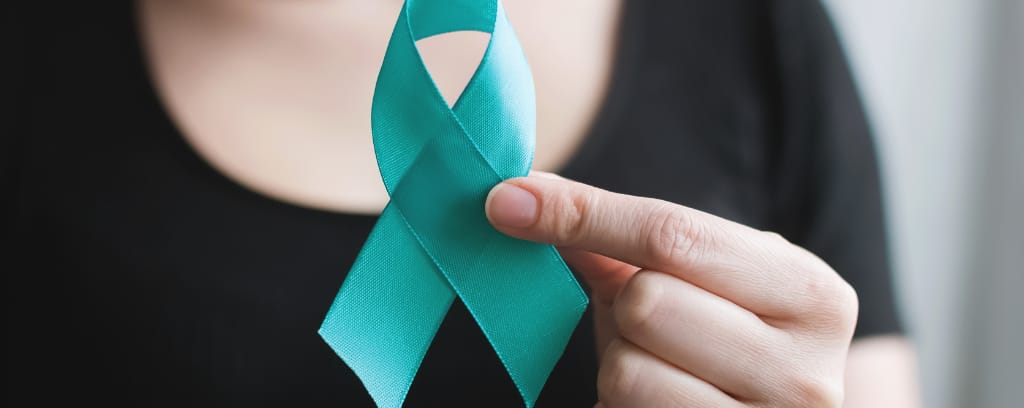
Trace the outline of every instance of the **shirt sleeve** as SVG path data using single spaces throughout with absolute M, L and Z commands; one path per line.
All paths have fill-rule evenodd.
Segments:
M 834 28 L 822 4 L 816 0 L 777 0 L 772 11 L 781 98 L 781 130 L 777 146 L 768 161 L 770 178 L 773 184 L 770 211 L 771 227 L 793 242 L 813 252 L 830 264 L 857 291 L 860 301 L 860 312 L 855 337 L 903 332 L 895 301 L 877 160 L 871 130 Z

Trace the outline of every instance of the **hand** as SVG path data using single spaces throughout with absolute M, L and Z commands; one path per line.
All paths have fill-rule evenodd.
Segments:
M 498 230 L 518 238 L 554 244 L 593 290 L 598 350 L 603 350 L 598 379 L 598 407 L 837 407 L 842 404 L 844 366 L 857 316 L 858 302 L 854 290 L 819 258 L 773 233 L 764 232 L 665 201 L 613 193 L 548 174 L 508 180 L 492 189 L 487 201 L 487 215 Z

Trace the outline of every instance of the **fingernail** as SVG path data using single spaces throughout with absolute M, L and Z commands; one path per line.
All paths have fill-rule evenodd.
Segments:
M 508 183 L 500 183 L 490 191 L 485 204 L 490 220 L 496 225 L 519 228 L 529 227 L 535 223 L 538 215 L 538 200 L 533 194 L 526 190 Z

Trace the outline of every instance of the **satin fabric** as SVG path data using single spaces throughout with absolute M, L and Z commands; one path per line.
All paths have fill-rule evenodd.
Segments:
M 401 407 L 424 355 L 456 296 L 466 305 L 513 380 L 527 407 L 532 407 L 587 305 L 587 297 L 553 246 L 513 239 L 495 230 L 485 217 L 484 202 L 489 189 L 504 179 L 526 175 L 531 166 L 535 144 L 535 99 L 532 76 L 520 46 L 499 0 L 406 0 L 396 24 L 377 81 L 372 108 L 373 143 L 380 172 L 391 199 L 363 247 L 322 324 L 319 334 L 357 375 L 379 407 Z M 450 109 L 430 76 L 416 48 L 415 41 L 439 34 L 466 30 L 490 33 L 490 40 L 479 67 L 456 103 Z

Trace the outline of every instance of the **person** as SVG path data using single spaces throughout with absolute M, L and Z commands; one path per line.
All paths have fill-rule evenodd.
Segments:
M 5 257 L 6 399 L 42 405 L 66 398 L 118 405 L 371 406 L 371 401 L 356 377 L 315 333 L 378 212 L 387 200 L 376 170 L 369 131 L 369 108 L 375 76 L 401 1 L 256 2 L 237 0 L 141 0 L 64 4 L 16 3 L 7 18 L 4 93 L 15 101 L 2 120 Z M 592 304 L 538 400 L 538 406 L 661 407 L 691 406 L 874 407 L 917 405 L 912 348 L 903 336 L 893 297 L 877 168 L 868 125 L 839 44 L 822 5 L 815 1 L 515 0 L 505 5 L 536 76 L 539 123 L 534 175 L 502 182 L 489 194 L 486 213 L 497 229 L 514 237 L 555 244 L 591 294 Z M 456 301 L 435 339 L 406 399 L 407 406 L 517 406 L 522 404 L 508 376 L 464 307 Z M 420 42 L 423 55 L 447 100 L 457 96 L 482 52 L 486 37 L 454 34 Z

